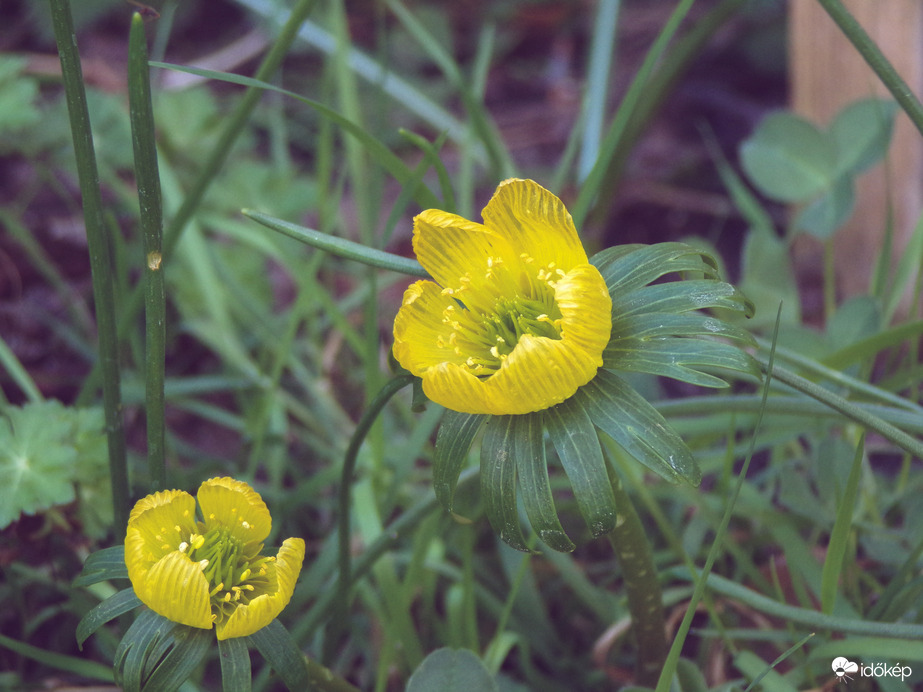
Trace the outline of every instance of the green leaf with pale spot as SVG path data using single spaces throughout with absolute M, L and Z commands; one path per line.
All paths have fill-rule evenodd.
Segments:
M 74 471 L 77 452 L 74 446 L 74 426 L 65 408 L 59 402 L 49 401 L 8 408 L 0 419 L 0 528 L 4 528 L 18 518 L 21 513 L 34 514 L 56 505 L 69 503 L 75 499 Z

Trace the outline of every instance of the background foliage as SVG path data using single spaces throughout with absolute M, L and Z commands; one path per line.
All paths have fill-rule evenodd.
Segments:
M 791 266 L 790 245 L 804 233 L 829 246 L 851 207 L 853 186 L 867 166 L 883 156 L 896 106 L 887 100 L 857 103 L 824 129 L 777 110 L 784 104 L 783 2 L 767 1 L 579 3 L 523 2 L 318 2 L 278 69 L 251 112 L 242 85 L 156 67 L 153 100 L 167 237 L 164 261 L 166 289 L 166 447 L 169 486 L 188 489 L 216 473 L 253 480 L 275 517 L 272 536 L 302 536 L 309 546 L 306 567 L 283 621 L 302 649 L 363 690 L 454 689 L 438 676 L 461 668 L 503 690 L 602 690 L 630 684 L 635 656 L 619 569 L 607 543 L 592 541 L 562 475 L 551 478 L 563 525 L 578 546 L 573 553 L 517 554 L 490 532 L 472 471 L 463 474 L 454 499 L 465 524 L 438 510 L 431 484 L 432 441 L 443 411 L 433 404 L 416 413 L 409 390 L 391 399 L 359 449 L 351 488 L 355 595 L 347 612 L 335 612 L 337 493 L 345 452 L 363 411 L 389 376 L 390 324 L 409 278 L 324 253 L 259 225 L 239 212 L 244 208 L 409 257 L 410 217 L 431 205 L 474 217 L 498 181 L 513 174 L 534 178 L 566 199 L 590 252 L 616 244 L 681 240 L 715 252 L 730 279 L 758 306 L 751 322 L 765 364 L 780 301 L 775 380 L 766 402 L 751 382 L 717 392 L 640 375 L 632 381 L 688 442 L 705 477 L 700 488 L 667 485 L 612 449 L 616 470 L 648 530 L 664 589 L 669 637 L 676 634 L 716 535 L 718 555 L 676 667 L 678 686 L 691 690 L 758 684 L 770 691 L 829 687 L 833 657 L 909 664 L 916 672 L 911 680 L 856 680 L 849 689 L 908 690 L 923 675 L 921 463 L 882 424 L 918 440 L 922 433 L 919 286 L 923 236 L 918 228 L 899 263 L 870 257 L 881 269 L 865 296 L 837 296 L 830 267 L 799 277 Z M 89 267 L 71 138 L 45 3 L 12 2 L 0 60 L 0 225 L 0 383 L 0 687 L 13 690 L 113 683 L 111 664 L 127 622 L 115 621 L 77 648 L 76 622 L 125 582 L 71 586 L 87 554 L 123 539 L 111 520 Z M 138 287 L 144 268 L 124 71 L 131 7 L 99 0 L 74 3 L 110 248 L 132 501 L 151 487 L 145 452 L 145 345 Z M 240 0 L 220 3 L 164 2 L 147 26 L 153 60 L 251 76 L 280 35 L 277 2 Z M 221 665 L 213 651 L 182 689 L 218 689 Z M 254 689 L 277 689 L 279 681 L 254 656 Z M 752 448 L 752 462 L 737 495 L 734 478 Z

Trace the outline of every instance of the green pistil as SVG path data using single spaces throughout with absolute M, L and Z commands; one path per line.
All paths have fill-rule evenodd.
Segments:
M 213 616 L 218 621 L 224 620 L 239 605 L 248 604 L 253 597 L 267 591 L 269 580 L 267 565 L 275 558 L 260 556 L 261 544 L 244 544 L 225 527 L 217 527 L 200 534 L 190 535 L 189 542 L 180 544 L 180 550 L 187 553 L 192 561 L 199 563 L 209 585 Z
M 560 339 L 560 321 L 562 317 L 552 295 L 545 295 L 543 300 L 519 296 L 511 297 L 501 296 L 496 299 L 492 311 L 458 310 L 457 319 L 451 322 L 455 333 L 452 342 L 460 354 L 467 356 L 465 365 L 478 377 L 487 377 L 495 373 L 525 334 L 553 339 Z

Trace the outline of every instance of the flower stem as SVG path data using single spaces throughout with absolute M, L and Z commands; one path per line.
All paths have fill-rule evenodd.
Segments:
M 162 201 L 149 76 L 147 45 L 143 19 L 139 13 L 135 13 L 132 20 L 129 43 L 129 98 L 135 168 L 140 210 L 140 226 L 144 244 L 146 343 L 145 351 L 146 365 L 146 415 L 148 463 L 151 489 L 157 491 L 166 489 L 164 398 L 165 365 L 165 294 L 163 273 L 162 242 L 163 224 Z
M 919 131 L 923 134 L 923 106 L 906 83 L 890 63 L 877 45 L 839 0 L 819 0 L 820 4 L 882 81 Z
M 87 102 L 72 16 L 68 0 L 50 0 L 53 28 L 58 49 L 75 153 L 91 267 L 91 273 L 98 334 L 99 363 L 101 368 L 103 401 L 108 445 L 109 464 L 116 535 L 125 528 L 129 509 L 129 490 L 125 440 L 121 411 L 120 375 L 110 243 L 107 235 Z
M 350 553 L 351 519 L 350 515 L 352 482 L 359 450 L 369 431 L 390 398 L 401 389 L 413 381 L 413 376 L 406 374 L 397 376 L 387 382 L 371 401 L 357 424 L 344 457 L 339 490 L 338 501 L 339 526 L 338 531 L 338 554 L 339 570 L 337 596 L 338 600 L 337 609 L 339 617 L 334 617 L 332 621 L 335 627 L 343 627 L 348 604 L 348 596 L 351 584 L 351 557 Z M 327 639 L 332 643 L 335 637 L 331 636 Z
M 666 659 L 667 651 L 662 593 L 653 559 L 650 543 L 640 519 L 618 476 L 607 464 L 618 516 L 615 529 L 607 535 L 621 567 L 626 595 L 636 641 L 637 654 L 636 669 L 636 685 L 652 688 L 656 684 Z

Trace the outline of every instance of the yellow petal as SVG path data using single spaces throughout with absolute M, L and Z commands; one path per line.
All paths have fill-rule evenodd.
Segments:
M 459 216 L 438 210 L 431 209 L 423 212 L 414 218 L 413 247 L 418 260 L 441 287 L 457 290 L 463 287 L 462 277 L 467 277 L 473 286 L 485 281 L 489 258 L 499 258 L 508 263 L 518 261 L 519 253 L 502 237 L 481 225 L 467 220 Z
M 554 261 L 556 267 L 566 271 L 577 265 L 587 263 L 587 257 L 571 217 L 562 201 L 550 192 L 531 180 L 511 179 L 502 182 L 482 213 L 485 226 L 491 231 L 507 239 L 517 250 L 517 255 L 523 252 L 532 257 L 539 266 L 546 266 Z
M 134 590 L 139 599 L 153 611 L 172 621 L 185 625 L 205 629 L 212 629 L 212 622 L 208 583 L 199 564 L 194 562 L 183 552 L 173 551 L 154 563 L 139 580 L 132 580 Z
M 228 528 L 234 536 L 245 543 L 262 542 L 271 532 L 271 516 L 261 496 L 246 483 L 227 477 L 210 479 L 202 483 L 196 495 L 207 527 L 211 528 L 219 524 Z
M 458 311 L 462 309 L 451 297 L 443 294 L 439 286 L 429 281 L 418 281 L 409 286 L 405 292 L 402 305 L 395 319 L 394 326 L 394 356 L 405 369 L 420 377 L 429 367 L 445 361 L 463 362 L 465 356 L 456 354 L 449 342 L 450 327 L 442 321 L 445 309 L 453 304 Z
M 573 395 L 578 388 L 592 379 L 601 364 L 601 356 L 592 356 L 564 339 L 558 340 L 526 334 L 522 336 L 497 373 L 487 379 L 479 379 L 455 364 L 444 364 L 429 370 L 422 378 L 424 391 L 431 400 L 453 410 L 469 413 L 483 413 L 495 415 L 523 414 L 545 409 L 561 402 Z
M 602 365 L 602 352 L 608 343 L 611 335 L 611 318 L 612 302 L 604 280 L 597 268 L 589 264 L 579 265 L 568 272 L 555 284 L 555 299 L 562 316 L 562 338 L 590 355 L 595 354 L 598 358 L 598 366 Z
M 195 515 L 195 499 L 185 491 L 169 490 L 148 495 L 137 502 L 130 514 L 125 543 L 125 558 L 130 580 L 136 588 L 141 574 L 166 555 L 172 552 L 196 530 Z
M 289 602 L 294 590 L 295 583 L 302 567 L 305 549 L 304 540 L 290 537 L 284 541 L 274 562 L 268 564 L 272 576 L 270 590 L 266 593 L 258 595 L 247 604 L 238 606 L 227 619 L 217 625 L 216 634 L 219 640 L 247 636 L 268 625 L 285 607 Z

